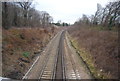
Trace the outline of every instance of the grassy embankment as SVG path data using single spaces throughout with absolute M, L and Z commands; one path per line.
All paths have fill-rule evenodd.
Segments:
M 94 76 L 95 78 L 100 79 L 105 79 L 118 78 L 118 59 L 119 61 L 118 56 L 118 32 L 105 30 L 100 28 L 94 27 L 95 28 L 90 28 L 88 27 L 82 28 L 78 26 L 76 27 L 70 28 L 69 31 L 70 35 L 69 38 L 71 41 L 72 46 L 75 48 L 86 63 L 88 66 L 91 72 Z

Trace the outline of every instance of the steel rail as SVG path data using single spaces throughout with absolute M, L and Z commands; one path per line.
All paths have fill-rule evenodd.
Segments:
M 64 39 L 66 40 L 66 44 L 68 48 L 70 53 L 69 52 L 69 56 L 72 66 L 73 69 L 77 80 L 78 79 L 80 78 L 77 76 L 77 75 L 75 63 L 73 59 L 71 52 L 72 54 L 72 52 L 69 46 L 68 47 L 68 42 L 70 42 L 66 39 L 68 38 Z
M 41 81 L 41 78 L 44 72 L 48 62 L 50 58 L 50 50 L 53 49 L 53 45 L 55 44 L 54 42 L 51 48 L 49 48 L 49 51 L 45 58 L 44 62 L 42 63 L 44 64 L 40 72 L 39 78 Z M 58 33 L 54 39 L 55 41 L 56 39 L 59 34 Z M 52 79 L 52 78 L 51 77 L 51 79 Z

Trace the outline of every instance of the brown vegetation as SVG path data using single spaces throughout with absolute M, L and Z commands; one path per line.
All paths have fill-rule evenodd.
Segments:
M 118 32 L 109 31 L 105 30 L 98 30 L 86 27 L 75 26 L 71 28 L 70 27 L 69 32 L 72 38 L 76 41 L 77 41 L 78 48 L 81 52 L 82 51 L 81 48 L 85 48 L 83 49 L 88 53 L 86 54 L 91 54 L 86 56 L 91 56 L 93 61 L 94 67 L 95 67 L 97 71 L 98 70 L 100 71 L 100 75 L 99 76 L 101 75 L 103 77 L 96 77 L 99 75 L 93 73 L 96 78 L 118 78 L 118 59 L 119 61 L 118 54 Z M 91 57 L 86 58 L 88 59 Z
M 34 58 L 38 55 L 39 55 L 42 50 L 43 50 L 45 46 L 49 41 L 55 34 L 56 28 L 53 32 L 53 28 L 41 29 L 43 28 L 12 28 L 8 30 L 3 29 L 2 36 L 3 34 L 2 45 L 3 43 L 2 49 L 3 65 L 3 76 L 6 77 L 11 78 L 18 79 L 22 78 L 23 75 L 28 69 L 32 63 Z

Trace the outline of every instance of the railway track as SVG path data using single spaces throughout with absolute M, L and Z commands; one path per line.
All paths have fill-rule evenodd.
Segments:
M 67 63 L 67 61 L 71 63 L 70 64 L 70 65 L 66 65 L 68 64 L 65 65 L 67 69 L 66 68 L 66 73 L 68 74 L 66 74 L 68 77 L 66 78 L 70 79 L 68 78 L 74 79 L 78 79 L 75 81 L 79 80 L 78 81 L 81 79 L 93 79 L 93 78 L 90 73 L 90 72 L 84 63 L 82 59 L 80 59 L 80 57 L 76 52 L 74 48 L 72 47 L 70 42 L 68 38 L 68 32 L 66 32 L 66 35 L 65 38 L 66 36 L 65 41 L 64 43 L 66 43 L 64 45 L 66 46 L 64 46 L 67 52 L 65 54 L 66 56 L 69 60 L 70 61 L 66 60 Z M 71 64 L 72 68 L 71 66 L 72 70 L 72 71 L 70 74 L 69 70 L 70 72 L 69 68 L 71 67 L 69 67 Z M 68 76 L 69 75 L 72 74 L 70 75 L 72 76 Z
M 60 38 L 58 39 L 60 39 L 59 42 L 58 48 L 56 52 L 52 51 L 50 51 L 54 49 L 54 45 L 50 48 L 51 50 L 50 49 L 48 56 L 47 54 L 46 58 L 43 63 L 44 65 L 42 68 L 41 72 L 39 73 L 41 73 L 39 79 L 54 79 L 52 80 L 57 79 L 62 79 L 63 77 L 63 72 L 62 65 L 63 67 L 62 63 L 63 59 L 62 61 L 62 56 L 61 52 L 63 51 L 60 50 L 61 46 L 61 41 L 63 33 L 62 31 Z
M 65 59 L 66 62 L 65 63 L 66 69 L 65 67 L 66 71 L 66 78 L 69 79 L 81 79 L 79 72 L 76 66 L 72 56 L 72 52 L 69 48 L 68 45 L 67 41 L 68 42 L 67 38 L 65 38 L 64 42 L 65 52 L 64 56 L 66 60 Z
M 58 46 L 60 37 L 62 32 L 59 32 L 50 42 L 44 51 L 43 51 L 41 55 L 39 56 L 38 57 L 31 67 L 28 71 L 23 77 L 22 79 L 52 79 L 55 77 L 53 77 L 55 73 L 54 72 L 54 68 L 56 64 L 57 52 L 56 50 L 58 50 Z
M 65 34 L 66 32 L 64 31 L 62 31 L 58 33 L 51 41 L 48 45 L 44 52 L 37 58 L 37 61 L 34 61 L 37 63 L 33 63 L 32 68 L 30 68 L 28 72 L 27 72 L 23 78 L 24 79 L 30 79 L 47 80 L 51 80 L 53 81 L 57 79 L 62 79 L 62 81 L 66 81 L 68 79 L 81 79 L 81 75 L 80 71 L 81 72 L 79 67 L 78 60 L 76 62 L 76 58 L 77 58 L 73 53 L 69 45 L 71 45 L 67 42 L 69 42 L 67 37 L 65 35 L 67 34 Z
M 65 32 L 64 30 L 63 33 L 62 33 L 59 41 L 59 45 L 58 49 L 59 47 L 58 51 L 58 55 L 56 65 L 55 72 L 56 70 L 55 75 L 55 79 L 61 79 L 65 80 L 65 67 L 64 62 L 65 64 L 64 59 L 64 48 L 63 50 L 64 46 L 64 42 L 63 44 Z
M 63 72 L 62 68 L 63 64 L 62 66 L 62 56 L 60 48 L 61 48 L 61 41 L 63 33 L 63 30 L 60 35 L 61 36 L 57 36 L 61 38 L 57 38 L 60 40 L 58 40 L 59 42 L 57 46 L 58 46 L 55 52 L 54 50 L 53 52 L 54 48 L 56 48 L 54 44 L 58 43 L 57 42 L 57 41 L 54 42 L 48 53 L 49 53 L 46 57 L 46 58 L 43 63 L 44 65 L 41 70 L 40 73 L 39 79 L 53 79 L 51 80 L 60 79 L 64 77 L 60 75 L 64 75 L 63 74 L 62 70 Z M 57 39 L 56 37 L 55 41 Z

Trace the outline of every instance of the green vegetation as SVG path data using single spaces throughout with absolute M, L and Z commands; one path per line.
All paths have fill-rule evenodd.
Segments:
M 27 58 L 30 56 L 30 52 L 23 52 L 23 56 Z

